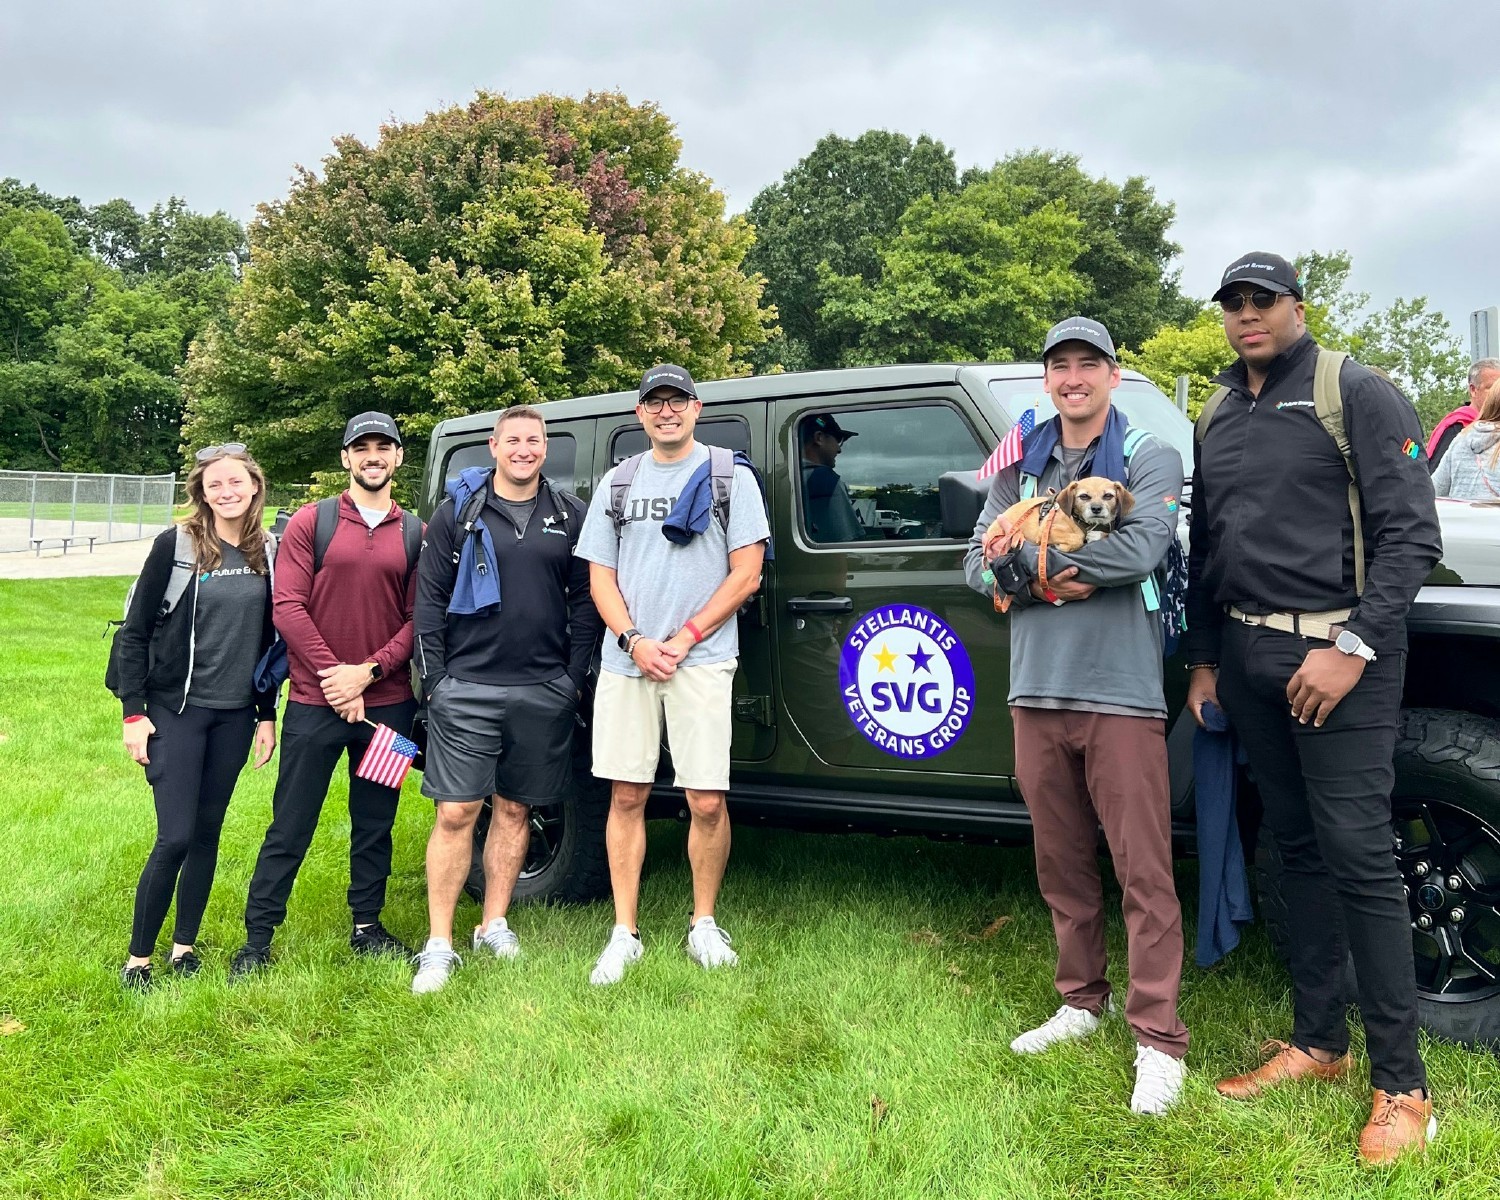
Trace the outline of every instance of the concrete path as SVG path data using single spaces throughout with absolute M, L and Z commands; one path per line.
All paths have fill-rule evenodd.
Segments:
M 91 554 L 86 547 L 75 547 L 65 554 L 59 547 L 44 548 L 39 556 L 29 550 L 0 553 L 0 579 L 49 579 L 94 576 L 133 576 L 139 573 L 152 543 L 152 537 L 137 541 L 96 544 Z

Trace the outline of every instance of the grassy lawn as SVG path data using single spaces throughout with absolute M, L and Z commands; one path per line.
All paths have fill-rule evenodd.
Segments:
M 680 952 L 689 896 L 682 827 L 653 826 L 641 917 L 649 953 L 620 987 L 595 991 L 585 977 L 611 921 L 608 906 L 514 912 L 527 955 L 515 965 L 469 961 L 442 995 L 412 998 L 407 966 L 352 961 L 347 949 L 347 811 L 337 783 L 268 974 L 232 991 L 223 982 L 259 837 L 268 820 L 272 775 L 248 773 L 229 813 L 217 882 L 200 943 L 206 973 L 139 998 L 118 988 L 136 878 L 154 834 L 149 790 L 119 746 L 118 709 L 103 688 L 103 622 L 118 611 L 125 580 L 0 583 L 0 946 L 0 1195 L 47 1197 L 944 1197 L 1495 1197 L 1500 1191 L 1500 1065 L 1492 1055 L 1425 1045 L 1443 1128 L 1428 1158 L 1376 1175 L 1357 1168 L 1353 1143 L 1369 1107 L 1363 1083 L 1311 1086 L 1242 1106 L 1218 1099 L 1211 1080 L 1253 1062 L 1262 1039 L 1289 1031 L 1287 984 L 1258 931 L 1216 972 L 1187 971 L 1183 1010 L 1194 1037 L 1186 1102 L 1155 1122 L 1128 1113 L 1133 1043 L 1122 1021 L 1039 1060 L 1012 1056 L 1008 1039 L 1053 1010 L 1050 921 L 1035 892 L 1028 850 L 740 830 L 720 913 L 744 959 L 741 969 L 706 975 Z M 422 853 L 431 811 L 410 784 L 399 821 L 387 924 L 411 941 L 425 925 Z M 1192 929 L 1196 876 L 1187 864 L 1179 873 Z M 1124 964 L 1119 920 L 1110 929 L 1115 962 Z M 460 928 L 477 917 L 465 900 Z

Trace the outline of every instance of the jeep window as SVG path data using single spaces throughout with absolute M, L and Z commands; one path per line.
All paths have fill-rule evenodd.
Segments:
M 1191 423 L 1161 391 L 1147 381 L 1124 379 L 1113 394 L 1112 402 L 1120 408 L 1131 425 L 1147 429 L 1178 451 L 1187 469 L 1191 470 L 1193 459 L 1193 435 Z M 997 379 L 989 381 L 990 393 L 998 400 L 1012 421 L 1018 420 L 1024 410 L 1036 407 L 1038 424 L 1055 416 L 1056 410 L 1039 377 L 1025 379 Z
M 549 433 L 546 461 L 542 470 L 545 477 L 564 491 L 573 491 L 575 487 L 577 443 L 572 434 Z M 494 462 L 487 440 L 460 446 L 451 452 L 445 465 L 445 481 L 452 481 L 463 470 L 473 466 L 492 467 Z
M 833 463 L 813 459 L 803 443 L 812 414 L 798 427 L 797 436 L 801 464 L 800 529 L 806 540 L 819 544 L 943 539 L 938 483 L 945 471 L 977 470 L 987 456 L 977 436 L 959 411 L 943 403 L 899 407 L 838 410 L 831 413 L 840 428 L 850 433 Z
M 737 417 L 700 418 L 694 429 L 695 440 L 706 445 L 717 446 L 750 455 L 750 429 L 744 419 Z M 649 445 L 644 429 L 637 424 L 619 430 L 611 441 L 611 464 L 616 465 L 628 458 L 647 449 Z

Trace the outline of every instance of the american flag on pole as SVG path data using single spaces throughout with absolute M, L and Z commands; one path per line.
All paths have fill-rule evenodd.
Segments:
M 400 787 L 418 752 L 417 744 L 385 724 L 379 724 L 373 737 L 355 772 L 357 777 L 391 788 Z
M 994 451 L 977 472 L 977 478 L 982 481 L 1021 459 L 1023 451 L 1023 440 L 1032 433 L 1035 426 L 1036 411 L 1033 407 L 1022 412 L 1018 420 L 1001 440 Z

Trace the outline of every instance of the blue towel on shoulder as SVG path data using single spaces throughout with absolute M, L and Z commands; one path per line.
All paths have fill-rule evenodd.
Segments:
M 1104 431 L 1095 445 L 1093 455 L 1080 465 L 1079 477 L 1090 475 L 1110 478 L 1123 486 L 1129 484 L 1124 449 L 1128 420 L 1118 407 L 1111 406 Z M 1025 441 L 1020 473 L 1040 478 L 1061 436 L 1060 417 L 1055 417 L 1036 428 Z
M 1226 714 L 1213 703 L 1203 705 L 1205 726 L 1194 731 L 1193 755 L 1197 820 L 1197 843 L 1200 862 L 1200 898 L 1195 963 L 1200 967 L 1210 967 L 1239 945 L 1239 925 L 1253 920 L 1246 869 L 1236 816 L 1236 744 Z
M 662 534 L 676 545 L 685 545 L 708 528 L 712 515 L 713 491 L 711 481 L 712 460 L 710 456 L 692 475 L 662 526 Z M 751 472 L 759 488 L 763 504 L 765 500 L 765 483 L 758 470 L 745 454 L 735 451 L 733 465 L 747 467 Z M 766 562 L 775 559 L 772 545 L 768 539 L 765 557 Z
M 447 611 L 453 615 L 484 615 L 501 607 L 501 596 L 496 551 L 487 525 L 479 519 L 470 537 L 465 538 Z M 479 489 L 490 486 L 491 468 L 473 467 L 464 470 L 446 486 L 454 504 L 455 538 L 461 533 L 460 517 L 465 504 Z

